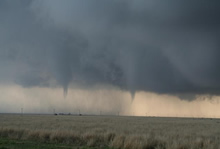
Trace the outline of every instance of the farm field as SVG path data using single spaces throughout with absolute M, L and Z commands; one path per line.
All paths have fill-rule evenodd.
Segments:
M 0 141 L 0 149 L 91 149 L 93 148 L 83 147 L 75 146 L 73 147 L 72 145 L 68 145 L 52 143 L 45 143 L 37 141 L 20 140 L 9 139 L 1 138 Z
M 60 115 L 56 116 L 52 115 L 27 115 L 5 114 L 0 114 L 0 149 L 7 148 L 14 148 L 12 144 L 19 146 L 22 144 L 28 148 L 33 145 L 33 148 L 72 148 L 70 149 L 81 148 L 89 149 L 93 148 L 110 149 L 124 148 L 129 149 L 216 149 L 220 148 L 220 119 L 173 118 L 143 117 L 110 116 L 86 116 Z

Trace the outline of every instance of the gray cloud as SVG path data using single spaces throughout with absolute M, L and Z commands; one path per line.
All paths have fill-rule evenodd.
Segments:
M 149 91 L 158 93 L 173 94 L 219 94 L 220 87 L 219 50 L 220 20 L 219 22 L 220 4 L 218 1 L 178 1 L 170 0 L 165 2 L 161 1 L 145 0 L 134 1 L 120 0 L 105 1 L 97 0 L 90 1 L 70 0 L 36 0 L 28 1 L 24 0 L 10 1 L 2 0 L 0 3 L 0 56 L 1 68 L 0 81 L 1 83 L 12 80 L 25 87 L 42 86 L 52 87 L 63 86 L 65 94 L 70 84 L 77 84 L 82 87 L 91 87 L 97 84 L 113 85 L 129 91 L 133 94 L 137 91 Z

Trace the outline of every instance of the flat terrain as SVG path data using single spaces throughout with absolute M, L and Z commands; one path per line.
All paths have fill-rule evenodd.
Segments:
M 220 119 L 205 119 L 183 118 L 167 118 L 145 117 L 134 117 L 112 116 L 84 116 L 60 115 L 56 116 L 52 115 L 24 115 L 0 114 L 0 149 L 7 149 L 15 147 L 10 147 L 10 143 L 19 146 L 18 144 L 22 144 L 28 148 L 47 148 L 72 148 L 70 149 L 79 148 L 101 148 L 105 149 L 114 148 L 143 149 L 220 149 Z
M 77 149 L 80 147 L 74 147 L 71 145 L 67 145 L 51 143 L 44 143 L 37 141 L 20 140 L 16 140 L 12 139 L 1 138 L 0 141 L 0 149 L 73 149 L 73 148 Z M 81 149 L 88 149 L 85 147 L 81 147 Z

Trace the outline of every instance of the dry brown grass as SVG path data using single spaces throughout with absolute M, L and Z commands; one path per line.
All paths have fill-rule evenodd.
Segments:
M 216 119 L 186 119 L 174 118 L 134 117 L 88 116 L 64 116 L 42 115 L 10 115 L 2 114 L 0 117 L 0 137 L 6 137 L 15 139 L 36 140 L 47 142 L 52 142 L 70 144 L 81 144 L 91 146 L 107 146 L 116 148 L 137 149 L 220 149 L 220 120 Z

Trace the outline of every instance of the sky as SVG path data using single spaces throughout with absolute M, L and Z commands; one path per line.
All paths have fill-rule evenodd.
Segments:
M 104 111 L 108 114 L 117 113 L 128 115 L 189 116 L 220 117 L 219 105 L 220 85 L 220 71 L 219 67 L 220 43 L 220 3 L 216 0 L 210 1 L 204 0 L 186 1 L 174 0 L 110 0 L 37 0 L 0 0 L 0 7 L 0 112 L 17 112 L 22 107 L 28 112 L 49 113 L 55 109 L 62 112 L 75 112 L 80 109 L 86 113 L 97 113 L 97 111 Z

